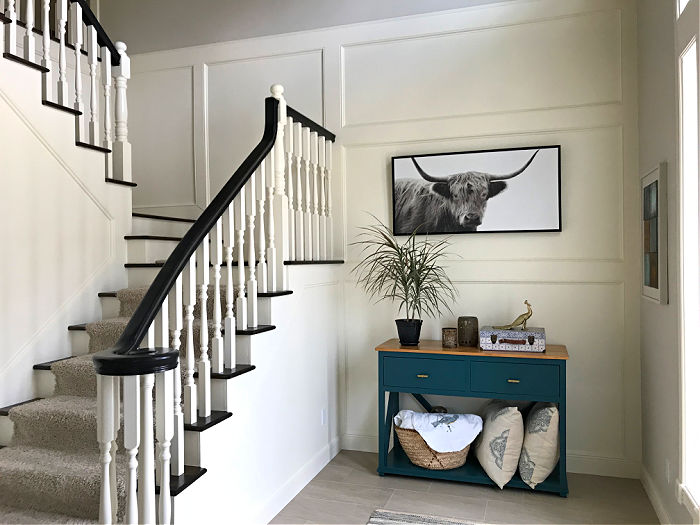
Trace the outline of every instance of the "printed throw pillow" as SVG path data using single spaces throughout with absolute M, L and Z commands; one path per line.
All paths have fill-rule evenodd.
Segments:
M 493 401 L 486 406 L 483 416 L 483 429 L 479 440 L 475 447 L 476 456 L 487 475 L 502 489 L 512 478 L 517 468 L 523 441 L 523 420 L 520 411 L 515 407 L 501 401 Z
M 540 402 L 535 404 L 528 415 L 525 427 L 525 434 L 519 462 L 519 470 L 522 480 L 533 489 L 547 478 L 555 468 L 559 459 L 559 413 L 556 404 Z

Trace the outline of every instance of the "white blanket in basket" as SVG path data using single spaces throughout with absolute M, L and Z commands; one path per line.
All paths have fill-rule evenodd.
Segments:
M 482 430 L 482 419 L 478 415 L 470 414 L 418 413 L 411 410 L 401 410 L 394 418 L 394 422 L 399 428 L 416 430 L 431 448 L 438 452 L 453 452 L 462 450 L 474 440 Z

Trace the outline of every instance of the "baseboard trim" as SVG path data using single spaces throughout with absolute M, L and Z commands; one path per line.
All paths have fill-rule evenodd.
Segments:
M 654 482 L 646 468 L 642 464 L 640 479 L 643 487 L 656 513 L 661 525 L 666 525 L 671 523 L 670 516 L 665 507 Z
M 316 454 L 270 497 L 261 505 L 258 511 L 251 516 L 250 523 L 269 523 L 302 489 L 336 456 L 340 450 L 340 439 L 336 437 Z

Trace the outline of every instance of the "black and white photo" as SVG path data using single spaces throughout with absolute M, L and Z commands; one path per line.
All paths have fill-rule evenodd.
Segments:
M 395 235 L 408 235 L 416 231 L 420 233 L 461 233 L 561 231 L 560 174 L 560 145 L 534 147 L 421 155 L 409 155 L 392 158 L 393 183 L 393 231 Z

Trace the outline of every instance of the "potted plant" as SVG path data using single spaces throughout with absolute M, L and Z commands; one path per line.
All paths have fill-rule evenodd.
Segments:
M 450 245 L 447 240 L 417 239 L 415 230 L 403 243 L 397 242 L 389 228 L 379 221 L 377 225 L 362 227 L 357 241 L 351 244 L 361 247 L 362 261 L 352 270 L 358 277 L 358 284 L 372 297 L 379 301 L 387 299 L 398 303 L 399 316 L 405 311 L 405 318 L 395 320 L 401 345 L 414 346 L 419 342 L 423 316 L 438 317 L 444 310 L 451 311 L 450 304 L 456 299 L 456 291 L 453 284 L 440 264 L 446 255 L 446 250 Z

